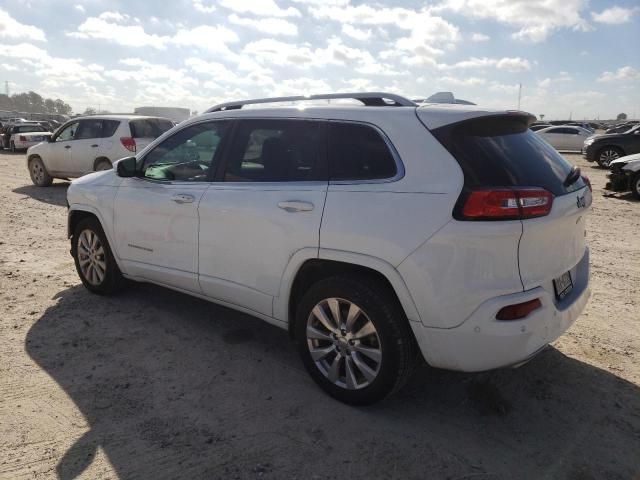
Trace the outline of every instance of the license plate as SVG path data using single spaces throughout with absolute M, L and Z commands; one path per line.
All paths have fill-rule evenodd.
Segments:
M 564 299 L 571 291 L 573 287 L 570 271 L 567 271 L 559 277 L 553 280 L 554 288 L 557 299 L 560 300 Z

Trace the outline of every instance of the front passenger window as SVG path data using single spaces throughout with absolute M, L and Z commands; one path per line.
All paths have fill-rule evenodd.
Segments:
M 57 136 L 55 141 L 58 142 L 73 140 L 78 126 L 78 122 L 76 122 L 71 124 L 64 128 L 58 136 Z
M 145 178 L 157 180 L 178 181 L 207 181 L 209 174 L 215 167 L 216 153 L 221 140 L 226 130 L 227 122 L 216 121 L 193 125 L 177 132 L 152 150 L 144 159 L 142 171 Z

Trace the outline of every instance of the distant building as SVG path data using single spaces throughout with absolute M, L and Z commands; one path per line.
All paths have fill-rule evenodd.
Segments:
M 189 118 L 191 114 L 190 109 L 177 107 L 160 107 L 147 106 L 143 107 L 139 107 L 134 109 L 134 114 L 141 115 L 162 117 L 170 119 L 177 123 L 181 122 Z

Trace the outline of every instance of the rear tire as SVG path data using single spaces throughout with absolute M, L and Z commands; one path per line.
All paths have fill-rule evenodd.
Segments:
M 103 159 L 96 162 L 95 171 L 100 171 L 109 170 L 113 168 L 111 163 L 109 160 Z
M 640 200 L 640 172 L 635 174 L 632 178 L 630 182 L 631 191 L 633 196 L 638 200 Z
M 80 221 L 74 231 L 71 241 L 71 251 L 74 259 L 77 272 L 84 286 L 93 293 L 101 295 L 110 295 L 121 289 L 125 281 L 114 258 L 105 234 L 98 220 L 94 217 L 89 217 Z
M 299 353 L 307 370 L 316 383 L 333 398 L 352 405 L 368 405 L 381 400 L 402 387 L 410 377 L 417 362 L 417 346 L 405 315 L 394 294 L 383 284 L 366 276 L 356 275 L 339 275 L 319 281 L 310 287 L 297 306 L 295 322 L 295 335 Z
M 42 160 L 39 156 L 35 156 L 29 160 L 28 165 L 30 176 L 33 184 L 39 187 L 46 187 L 51 185 L 53 181 L 53 177 L 51 177 L 46 168 Z
M 624 152 L 620 148 L 612 146 L 607 146 L 598 151 L 596 156 L 596 160 L 599 166 L 603 168 L 609 168 L 612 161 L 617 159 L 623 156 Z

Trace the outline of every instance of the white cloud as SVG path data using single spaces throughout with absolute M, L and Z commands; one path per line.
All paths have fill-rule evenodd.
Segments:
M 626 81 L 627 80 L 640 80 L 640 72 L 634 68 L 630 66 L 624 66 L 613 72 L 607 71 L 603 72 L 597 80 L 599 82 Z
M 489 40 L 490 38 L 489 36 L 481 33 L 473 33 L 471 36 L 471 40 L 474 42 L 484 42 Z
M 357 40 L 364 41 L 370 39 L 372 35 L 371 29 L 366 30 L 357 28 L 352 25 L 346 23 L 342 25 L 342 33 L 352 38 Z
M 471 69 L 496 68 L 500 70 L 504 70 L 510 72 L 518 72 L 531 70 L 531 65 L 528 60 L 517 57 L 492 58 L 484 57 L 480 58 L 476 57 L 471 57 L 469 59 L 448 65 L 444 64 L 439 66 L 444 70 L 457 69 Z
M 124 21 L 127 17 L 116 12 L 104 12 L 98 17 L 89 17 L 78 27 L 77 31 L 66 34 L 71 37 L 85 39 L 92 38 L 105 40 L 122 45 L 136 47 L 150 47 L 164 50 L 168 37 L 151 34 L 146 33 L 143 27 L 136 25 L 124 25 L 118 22 Z
M 289 7 L 285 9 L 278 6 L 274 0 L 261 0 L 257 1 L 251 0 L 219 0 L 220 5 L 237 13 L 250 14 L 258 16 L 277 17 L 298 17 L 302 15 L 299 10 L 293 7 Z
M 298 27 L 292 22 L 279 18 L 268 18 L 252 19 L 239 16 L 235 14 L 231 14 L 228 18 L 231 23 L 247 27 L 267 34 L 274 35 L 296 36 L 298 33 Z
M 184 28 L 177 31 L 175 35 L 168 40 L 168 42 L 175 45 L 195 47 L 212 52 L 221 54 L 229 57 L 233 56 L 227 45 L 229 43 L 234 43 L 239 40 L 238 35 L 232 30 L 223 26 L 216 26 L 203 25 L 193 28 Z
M 293 0 L 294 3 L 297 3 L 309 5 L 318 6 L 322 5 L 327 6 L 345 6 L 349 4 L 351 0 Z
M 215 11 L 216 11 L 216 7 L 212 5 L 205 5 L 202 0 L 193 0 L 193 5 L 196 11 L 198 11 L 204 13 L 211 13 Z
M 80 4 L 77 4 L 73 6 L 75 9 L 82 13 L 85 13 L 86 11 L 84 6 Z
M 446 87 L 450 85 L 457 86 L 467 86 L 465 87 L 475 86 L 486 85 L 486 79 L 478 77 L 457 77 L 445 76 L 438 78 L 438 84 L 446 88 Z
M 484 19 L 491 19 L 520 29 L 512 35 L 517 39 L 538 42 L 545 40 L 553 31 L 563 28 L 570 28 L 576 30 L 588 30 L 589 26 L 586 20 L 581 16 L 581 12 L 587 4 L 587 0 L 546 0 L 542 1 L 490 0 L 445 0 L 431 10 L 435 12 L 449 10 L 470 17 Z
M 244 47 L 242 52 L 253 57 L 262 64 L 296 65 L 303 66 L 310 63 L 314 60 L 313 55 L 313 51 L 307 46 L 299 46 L 272 39 L 265 38 L 249 43 Z
M 630 22 L 634 14 L 640 10 L 638 7 L 632 8 L 625 8 L 617 6 L 613 6 L 604 10 L 600 13 L 594 12 L 591 13 L 592 19 L 596 22 L 607 24 L 621 24 Z
M 44 31 L 34 26 L 21 23 L 12 17 L 8 12 L 1 8 L 0 9 L 0 38 L 17 39 L 24 39 L 34 41 L 46 41 L 46 37 Z

